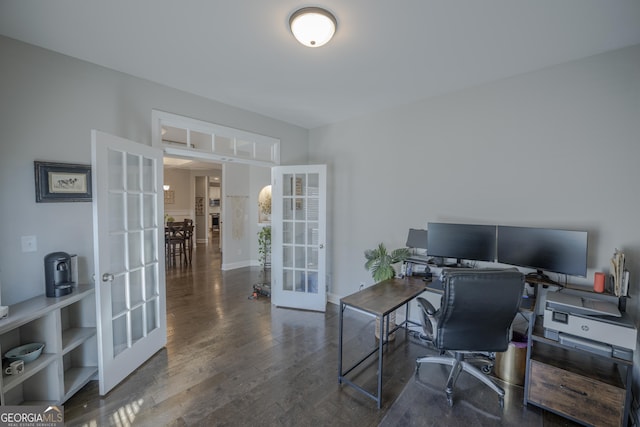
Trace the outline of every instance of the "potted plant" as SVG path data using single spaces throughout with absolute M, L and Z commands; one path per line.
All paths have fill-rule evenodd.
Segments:
M 366 259 L 365 268 L 371 272 L 373 279 L 377 282 L 383 281 L 395 277 L 396 273 L 394 265 L 404 261 L 409 257 L 410 253 L 409 248 L 400 248 L 389 252 L 383 243 L 380 243 L 376 249 L 366 250 L 364 254 Z
M 389 252 L 383 243 L 380 243 L 376 249 L 365 250 L 364 254 L 366 259 L 365 268 L 371 272 L 373 278 L 376 283 L 396 277 L 396 272 L 394 265 L 402 262 L 409 257 L 410 253 L 409 248 L 399 248 Z M 395 312 L 389 313 L 389 329 L 395 328 Z M 376 329 L 375 334 L 376 338 L 380 339 L 380 327 L 379 320 L 376 318 Z M 389 340 L 395 339 L 395 335 L 391 333 Z
M 270 266 L 271 254 L 271 226 L 264 226 L 258 233 L 258 244 L 259 260 L 265 271 Z

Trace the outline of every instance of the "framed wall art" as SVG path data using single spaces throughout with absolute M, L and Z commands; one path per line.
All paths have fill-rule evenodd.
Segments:
M 195 199 L 195 214 L 198 215 L 204 215 L 204 197 L 197 196 Z
M 36 202 L 83 202 L 92 200 L 91 165 L 50 162 L 34 161 Z
M 167 204 L 174 204 L 175 202 L 175 195 L 174 190 L 164 190 L 164 203 Z

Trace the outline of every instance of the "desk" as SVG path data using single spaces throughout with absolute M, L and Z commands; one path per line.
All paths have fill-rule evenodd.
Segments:
M 408 302 L 426 290 L 427 284 L 420 278 L 408 277 L 401 279 L 397 278 L 386 280 L 343 298 L 340 300 L 339 335 L 339 374 L 338 379 L 340 384 L 348 384 L 377 402 L 377 407 L 381 408 L 381 400 L 383 365 L 383 347 L 388 341 L 389 334 L 409 323 L 415 323 L 408 320 Z M 352 366 L 343 371 L 343 344 L 344 310 L 348 307 L 358 309 L 376 316 L 381 326 L 381 337 L 378 341 L 378 346 L 372 350 Z M 376 352 L 378 353 L 378 363 L 377 394 L 373 394 L 345 377 Z M 405 305 L 406 313 L 405 320 L 390 331 L 388 315 L 403 305 Z

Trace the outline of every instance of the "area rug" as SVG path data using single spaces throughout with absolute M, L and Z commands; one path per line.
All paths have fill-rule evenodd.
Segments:
M 462 372 L 458 380 L 454 391 L 452 408 L 448 405 L 444 389 L 450 367 L 436 364 L 423 364 L 418 375 L 411 378 L 379 425 L 381 427 L 404 426 L 497 426 L 516 426 L 523 427 L 544 425 L 542 410 L 523 406 L 523 388 L 502 382 L 499 384 L 506 390 L 504 408 L 500 407 L 497 394 L 472 376 Z

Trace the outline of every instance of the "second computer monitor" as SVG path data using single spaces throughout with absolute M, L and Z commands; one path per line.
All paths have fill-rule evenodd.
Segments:
M 455 258 L 459 262 L 463 260 L 490 261 L 495 261 L 496 257 L 496 225 L 490 225 L 463 224 L 443 223 L 433 223 L 429 222 L 427 228 L 428 232 L 427 239 L 427 254 L 432 257 Z

